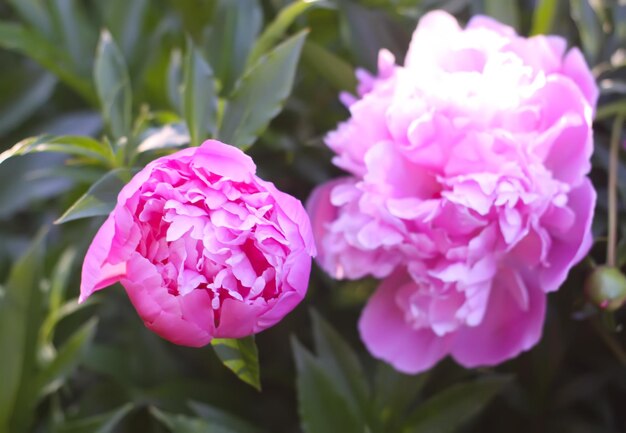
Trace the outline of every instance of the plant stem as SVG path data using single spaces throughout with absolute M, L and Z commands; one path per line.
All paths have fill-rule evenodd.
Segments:
M 596 319 L 592 318 L 590 321 L 593 327 L 602 339 L 606 345 L 611 351 L 622 365 L 626 367 L 626 353 L 621 345 L 612 335 L 608 333 L 606 328 Z
M 617 226 L 618 213 L 617 204 L 617 183 L 618 173 L 619 151 L 619 144 L 625 116 L 621 113 L 616 116 L 613 124 L 610 147 L 608 190 L 608 236 L 606 262 L 608 266 L 615 266 L 616 262 Z

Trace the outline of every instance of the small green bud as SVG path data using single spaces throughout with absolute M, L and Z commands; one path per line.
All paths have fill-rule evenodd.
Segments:
M 626 276 L 618 269 L 614 267 L 604 266 L 597 266 L 585 282 L 585 291 L 590 301 L 601 308 L 610 311 L 614 311 L 620 308 L 626 300 Z

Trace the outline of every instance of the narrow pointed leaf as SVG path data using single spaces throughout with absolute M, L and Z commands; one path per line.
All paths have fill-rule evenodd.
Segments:
M 0 108 L 0 136 L 19 126 L 24 122 L 44 104 L 50 99 L 57 83 L 57 78 L 51 73 L 45 72 L 35 81 L 27 81 L 27 88 L 16 97 L 2 104 Z
M 189 405 L 194 413 L 212 425 L 219 426 L 233 431 L 239 433 L 259 433 L 259 428 L 235 416 L 228 412 L 213 406 L 197 402 L 190 402 Z
M 115 206 L 119 192 L 130 179 L 133 175 L 130 169 L 116 169 L 106 174 L 98 181 L 89 188 L 87 192 L 72 205 L 60 218 L 55 221 L 55 224 L 62 224 L 71 221 L 83 218 L 108 215 L 112 211 Z
M 269 123 L 280 111 L 292 88 L 299 56 L 306 36 L 306 32 L 302 32 L 289 39 L 261 58 L 257 64 L 246 74 L 238 85 L 229 101 L 227 102 L 218 136 L 224 142 L 240 147 L 246 147 L 252 144 L 256 139 L 267 127 Z
M 331 432 L 354 433 L 362 433 L 366 431 L 364 420 L 359 418 L 352 410 L 349 403 L 338 391 L 334 379 L 317 359 L 294 339 L 292 345 L 297 371 L 297 390 L 299 410 L 302 428 L 305 433 L 326 433 Z
M 55 433 L 112 433 L 116 427 L 121 421 L 135 406 L 131 403 L 130 403 L 110 412 L 82 419 L 74 420 L 65 423 L 55 429 Z
M 373 409 L 376 413 L 376 415 L 384 427 L 384 431 L 398 431 L 400 423 L 405 419 L 407 410 L 415 401 L 423 389 L 428 379 L 428 373 L 424 373 L 417 375 L 407 375 L 399 372 L 389 365 L 381 361 L 377 367 L 374 383 L 374 389 L 373 394 L 374 398 Z
M 576 24 L 579 32 L 583 50 L 589 62 L 593 65 L 598 58 L 600 52 L 603 39 L 603 33 L 600 21 L 594 10 L 591 6 L 588 0 L 570 0 L 570 8 L 572 18 Z
M 94 26 L 90 23 L 80 1 L 74 0 L 48 0 L 49 8 L 55 24 L 55 32 L 60 38 L 65 50 L 71 57 L 74 68 L 82 75 L 87 75 L 91 66 L 94 47 L 97 40 L 97 33 L 94 29 Z
M 557 11 L 559 3 L 559 0 L 539 0 L 534 10 L 532 22 L 531 35 L 546 34 L 550 33 Z
M 16 403 L 20 399 L 21 385 L 31 372 L 34 366 L 35 356 L 36 336 L 41 318 L 39 317 L 41 296 L 39 286 L 43 262 L 43 235 L 40 235 L 33 243 L 31 247 L 14 265 L 5 286 L 0 288 L 0 352 L 2 356 L 2 365 L 0 372 L 0 431 L 11 431 L 9 427 L 13 418 L 27 419 L 31 414 L 23 412 L 28 408 L 17 407 Z
M 344 60 L 320 45 L 311 41 L 307 41 L 304 45 L 302 56 L 303 60 L 308 68 L 316 72 L 330 83 L 336 90 L 343 91 L 347 91 L 351 93 L 355 93 L 357 84 L 354 68 Z
M 151 408 L 150 410 L 153 416 L 157 419 L 173 433 L 240 433 L 240 432 L 220 426 L 211 425 L 210 423 L 200 418 L 195 418 L 183 415 L 165 413 L 155 408 Z
M 181 98 L 183 82 L 183 56 L 180 49 L 174 49 L 171 53 L 167 73 L 167 94 L 169 102 L 173 109 L 179 114 L 183 114 L 182 96 Z
M 0 21 L 0 47 L 10 50 L 16 51 L 31 58 L 53 73 L 82 96 L 89 102 L 95 102 L 95 93 L 90 81 L 86 77 L 82 76 L 74 69 L 71 59 L 66 52 L 56 46 L 45 37 L 31 29 L 19 24 Z
M 221 85 L 221 94 L 228 94 L 244 71 L 249 52 L 262 26 L 262 10 L 259 0 L 217 0 L 208 36 L 208 54 L 210 63 Z
M 48 36 L 52 36 L 52 25 L 51 18 L 47 11 L 43 0 L 8 0 L 9 4 L 13 7 L 19 16 L 32 27 L 37 29 L 42 34 Z
M 113 137 L 117 140 L 123 137 L 128 137 L 131 129 L 132 113 L 132 94 L 129 75 L 125 61 L 121 52 L 110 34 L 107 30 L 102 30 L 97 50 L 94 68 L 94 78 L 97 92 L 100 102 L 104 119 Z
M 214 76 L 210 66 L 204 59 L 201 53 L 197 50 L 189 38 L 188 42 L 184 68 L 183 103 L 183 112 L 188 128 L 193 146 L 199 146 L 206 138 L 215 136 L 217 127 L 217 112 L 218 102 Z
M 62 385 L 63 381 L 73 370 L 81 360 L 83 354 L 93 339 L 95 332 L 98 319 L 94 318 L 79 328 L 65 343 L 59 350 L 51 362 L 40 371 L 34 379 L 31 391 L 31 395 L 38 395 L 42 396 L 56 390 Z
M 411 415 L 402 429 L 402 433 L 451 433 L 456 431 L 464 424 L 479 413 L 504 386 L 510 383 L 510 377 L 493 376 L 482 378 L 472 382 L 457 384 L 435 395 L 420 405 Z
M 349 403 L 353 411 L 363 415 L 367 413 L 367 404 L 369 397 L 369 389 L 363 369 L 357 357 L 344 339 L 316 312 L 312 310 L 311 314 L 313 325 L 313 335 L 318 359 L 327 374 L 331 376 L 338 392 L 342 394 Z
M 289 28 L 297 18 L 304 14 L 311 9 L 315 7 L 328 7 L 329 5 L 325 0 L 298 0 L 288 5 L 281 10 L 276 17 L 266 28 L 256 41 L 248 57 L 247 65 L 246 69 L 248 69 L 256 63 L 262 55 L 271 50 L 284 36 Z
M 23 140 L 8 150 L 0 154 L 0 164 L 12 157 L 31 153 L 46 152 L 57 152 L 96 160 L 105 165 L 111 165 L 114 158 L 112 151 L 108 146 L 89 137 L 79 136 L 67 136 L 55 137 L 44 135 Z
M 254 388 L 261 391 L 260 372 L 258 357 L 258 350 L 253 336 L 238 339 L 214 339 L 211 343 L 217 355 L 224 365 L 238 376 L 243 381 L 254 387 Z

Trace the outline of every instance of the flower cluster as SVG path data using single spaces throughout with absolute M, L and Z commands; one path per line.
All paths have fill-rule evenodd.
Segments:
M 379 54 L 378 77 L 360 71 L 358 97 L 343 96 L 351 117 L 327 136 L 326 143 L 337 154 L 332 161 L 350 175 L 319 186 L 308 203 L 322 268 L 336 279 L 356 279 L 370 275 L 383 281 L 364 309 L 359 325 L 361 336 L 371 353 L 407 373 L 428 369 L 448 354 L 464 366 L 492 365 L 506 360 L 533 346 L 541 336 L 547 293 L 559 289 L 571 267 L 585 255 L 591 243 L 590 227 L 596 196 L 588 177 L 593 147 L 591 125 L 597 94 L 594 80 L 579 50 L 567 50 L 565 39 L 551 36 L 520 37 L 510 28 L 484 16 L 473 17 L 464 30 L 446 12 L 436 11 L 423 16 L 416 30 L 402 66 L 397 65 L 392 54 L 384 50 Z
M 275 324 L 302 300 L 306 292 L 314 247 L 309 219 L 300 202 L 257 177 L 252 159 L 236 148 L 216 141 L 208 141 L 200 147 L 185 149 L 151 163 L 134 177 L 119 195 L 117 205 L 97 234 L 87 253 L 82 272 L 81 301 L 95 292 L 119 280 L 146 326 L 164 338 L 181 345 L 203 346 L 213 338 L 239 338 L 261 331 Z

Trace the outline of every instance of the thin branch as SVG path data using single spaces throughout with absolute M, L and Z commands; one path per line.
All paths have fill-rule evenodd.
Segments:
M 621 113 L 616 116 L 613 124 L 610 147 L 608 190 L 608 231 L 607 254 L 606 261 L 607 265 L 612 267 L 616 265 L 616 252 L 618 219 L 617 198 L 617 185 L 618 173 L 619 151 L 620 140 L 625 116 Z

